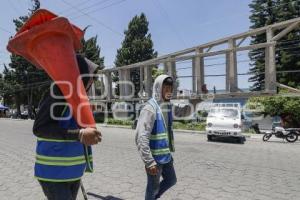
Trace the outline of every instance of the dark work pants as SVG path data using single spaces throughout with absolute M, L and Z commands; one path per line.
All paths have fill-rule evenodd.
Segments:
M 76 200 L 77 195 L 80 185 L 80 180 L 76 181 L 70 182 L 53 182 L 39 181 L 44 193 L 48 200 Z

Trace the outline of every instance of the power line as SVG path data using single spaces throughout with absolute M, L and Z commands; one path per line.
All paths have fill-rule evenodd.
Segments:
M 82 8 L 78 9 L 82 11 L 87 10 L 91 8 L 94 8 L 108 1 L 111 1 L 109 0 L 103 0 L 99 2 L 98 0 L 96 3 L 95 3 L 89 6 Z M 72 12 L 68 14 L 64 14 L 67 15 L 72 16 L 72 14 L 79 14 L 77 13 L 73 11 L 74 12 L 70 11 Z
M 4 31 L 2 32 L 6 32 L 12 34 L 14 34 L 12 32 L 2 27 L 0 27 L 0 30 Z
M 245 73 L 239 73 L 236 75 L 241 76 L 250 75 L 265 74 L 265 72 L 258 72 L 260 73 L 252 72 L 249 72 Z M 300 70 L 286 70 L 284 71 L 279 71 L 275 72 L 278 74 L 287 73 L 300 73 Z M 204 75 L 204 77 L 223 77 L 227 75 L 225 74 L 211 74 L 207 75 Z M 187 75 L 185 76 L 177 76 L 177 78 L 185 78 L 198 77 L 200 76 L 191 75 Z
M 212 64 L 204 65 L 204 67 L 211 67 L 223 65 L 226 65 L 226 61 L 225 63 L 216 63 Z M 243 60 L 237 61 L 237 63 L 241 63 L 250 62 L 253 60 L 248 59 L 247 60 Z M 282 48 L 275 49 L 278 50 L 291 49 L 300 48 L 300 46 L 298 47 Z M 175 70 L 181 70 L 193 68 L 190 66 L 188 67 L 178 68 Z M 295 54 L 288 53 L 287 55 L 299 55 L 300 57 L 300 54 L 295 53 Z M 277 58 L 283 57 L 280 55 L 276 55 L 276 59 Z M 241 53 L 240 55 L 236 55 L 238 56 L 242 55 Z M 190 60 L 189 63 L 191 62 Z M 263 50 L 262 52 L 264 52 Z M 183 63 L 182 61 L 181 63 Z
M 226 19 L 239 16 L 250 16 L 247 14 L 237 14 L 237 15 L 225 16 L 221 18 L 214 20 L 215 21 L 206 22 L 198 24 L 197 25 L 199 26 L 212 25 L 220 22 L 225 20 Z M 275 6 L 272 6 L 268 7 L 268 9 L 277 7 L 288 4 L 290 3 L 285 3 L 283 4 L 279 4 Z M 299 2 L 299 0 L 295 0 L 294 2 Z M 205 28 L 200 28 L 203 29 Z
M 98 9 L 93 10 L 85 13 L 88 14 L 89 14 L 100 11 L 101 10 L 111 7 L 115 5 L 121 4 L 122 3 L 126 1 L 127 0 L 121 0 L 117 2 L 115 2 L 113 3 Z M 79 15 L 77 16 L 71 17 L 71 19 L 76 19 L 82 16 L 85 16 L 83 15 Z
M 122 34 L 117 31 L 116 31 L 105 24 L 97 19 L 98 18 L 95 18 L 82 11 L 76 7 L 69 3 L 64 0 L 61 1 L 63 2 L 67 5 L 80 12 L 84 15 L 88 17 L 96 22 L 100 25 L 104 27 L 114 33 L 120 36 L 124 36 Z
M 171 28 L 175 33 L 178 39 L 183 43 L 186 48 L 187 46 L 187 45 L 185 41 L 181 36 L 174 25 L 170 19 L 170 18 L 167 12 L 164 8 L 160 3 L 159 1 L 153 0 L 152 1 L 157 8 L 158 6 L 158 10 L 160 10 L 160 13 L 166 17 L 167 21 L 168 21 Z
M 218 63 L 206 65 L 203 66 L 205 67 L 211 67 L 215 66 L 226 65 L 226 61 L 225 63 Z M 236 62 L 238 63 L 242 63 L 249 62 L 252 60 L 247 59 L 249 60 L 243 60 Z M 188 67 L 178 68 L 175 70 L 180 70 L 193 68 L 190 66 Z
M 75 6 L 81 6 L 92 1 L 88 0 L 87 0 L 76 4 L 73 5 Z M 70 12 L 70 9 L 65 9 L 58 12 L 59 15 L 64 15 L 62 14 L 67 15 L 63 13 L 68 12 Z
M 300 42 L 299 44 L 286 45 L 286 46 L 278 48 L 276 48 L 276 51 L 285 50 L 295 49 L 300 48 L 300 46 Z M 265 50 L 263 49 L 257 49 L 253 50 L 249 50 L 249 52 L 245 52 L 237 54 L 237 57 L 244 55 L 254 54 L 258 52 L 265 52 Z M 215 57 L 209 58 L 211 57 L 204 57 L 204 60 L 223 60 L 225 59 L 224 54 L 223 56 Z M 187 60 L 185 61 L 180 61 L 175 64 L 191 63 L 193 61 L 191 60 Z M 300 41 L 300 40 L 288 40 L 289 42 L 294 41 Z M 276 44 L 279 44 L 284 43 L 285 41 L 281 42 Z M 225 63 L 220 63 L 220 65 L 227 64 Z M 211 66 L 213 66 L 217 64 L 212 64 Z M 294 55 L 299 55 L 300 57 L 300 54 L 296 54 Z M 289 52 L 288 55 L 291 55 Z M 206 66 L 210 66 L 210 65 L 206 65 Z M 248 60 L 246 61 L 251 61 L 249 60 Z M 218 63 L 217 65 L 219 65 Z

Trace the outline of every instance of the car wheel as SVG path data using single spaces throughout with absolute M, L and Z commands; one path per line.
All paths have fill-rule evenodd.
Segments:
M 207 135 L 207 139 L 208 141 L 212 141 L 212 135 Z
M 238 139 L 238 141 L 240 144 L 244 144 L 245 140 L 245 138 L 242 138 L 242 137 Z

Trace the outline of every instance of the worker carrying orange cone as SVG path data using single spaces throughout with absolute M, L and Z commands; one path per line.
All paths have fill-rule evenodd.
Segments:
M 96 73 L 97 69 L 97 65 L 80 55 L 75 54 L 81 47 L 81 39 L 83 36 L 83 31 L 69 22 L 66 18 L 58 16 L 44 9 L 40 9 L 35 12 L 8 43 L 7 49 L 13 53 L 22 56 L 37 67 L 43 69 L 51 78 L 55 84 L 51 91 L 47 92 L 42 101 L 34 124 L 33 131 L 37 138 L 36 158 L 35 167 L 35 176 L 39 181 L 45 194 L 49 200 L 66 199 L 76 199 L 77 194 L 80 184 L 80 180 L 85 170 L 90 172 L 93 170 L 92 161 L 92 153 L 90 145 L 94 145 L 101 141 L 101 133 L 96 128 L 95 122 L 86 92 L 92 84 L 93 79 L 87 76 Z M 63 96 L 64 98 L 57 98 L 57 96 Z

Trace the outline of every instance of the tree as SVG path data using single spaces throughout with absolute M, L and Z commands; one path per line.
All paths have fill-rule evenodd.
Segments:
M 250 18 L 252 24 L 251 28 L 259 28 L 276 22 L 280 22 L 295 18 L 300 17 L 300 1 L 288 0 L 253 0 L 250 6 L 252 14 Z M 300 100 L 294 97 L 288 97 L 281 96 L 277 97 L 269 97 L 251 98 L 250 102 L 255 102 L 263 105 L 265 114 L 273 115 L 279 115 L 284 119 L 288 126 L 299 127 L 300 115 L 298 114 L 300 111 Z M 299 53 L 300 48 L 299 44 L 300 38 L 300 34 L 299 30 L 294 30 L 285 36 L 279 41 L 277 42 L 276 49 L 276 67 L 278 71 L 289 70 L 297 70 L 300 66 L 300 57 Z M 248 80 L 255 82 L 251 90 L 262 90 L 264 86 L 264 74 L 265 61 L 264 59 L 265 55 L 264 51 L 255 50 L 250 52 L 249 56 L 253 63 L 251 71 L 257 73 Z M 277 82 L 293 87 L 297 87 L 300 88 L 300 75 L 297 73 L 281 73 L 277 75 Z M 254 44 L 266 42 L 265 35 L 258 35 L 252 37 L 251 43 Z M 278 30 L 273 34 L 276 34 L 282 30 Z M 280 92 L 284 92 L 282 89 Z
M 277 5 L 275 1 L 273 0 L 253 0 L 251 4 L 248 6 L 251 8 L 251 12 L 250 21 L 252 24 L 250 28 L 253 29 L 259 28 L 268 25 L 272 24 L 277 21 L 276 20 L 276 9 L 274 9 Z M 251 89 L 252 90 L 262 90 L 264 87 L 264 81 L 265 77 L 263 73 L 264 73 L 265 65 L 265 52 L 260 50 L 252 50 L 254 51 L 250 51 L 249 55 L 250 59 L 252 62 L 252 67 L 249 72 L 256 74 L 254 76 L 249 78 L 249 81 L 254 83 Z M 266 42 L 266 36 L 264 35 L 255 35 L 257 36 L 252 36 L 251 45 L 262 43 Z
M 250 20 L 252 24 L 251 28 L 258 28 L 278 22 L 280 22 L 298 17 L 300 17 L 300 1 L 288 0 L 253 0 L 251 4 L 249 5 L 251 9 L 251 13 Z M 299 59 L 300 55 L 297 53 L 300 49 L 299 45 L 300 35 L 299 29 L 291 32 L 284 37 L 278 42 L 276 50 L 276 66 L 277 70 L 294 70 L 299 69 L 300 65 Z M 252 62 L 252 67 L 249 71 L 256 74 L 248 80 L 254 83 L 251 90 L 262 90 L 264 87 L 265 58 L 265 52 L 260 50 L 254 50 L 249 53 L 249 56 Z M 300 76 L 295 76 L 294 73 L 282 73 L 277 75 L 277 81 L 283 84 L 293 87 L 300 87 Z M 259 43 L 266 42 L 266 35 L 257 35 L 252 37 L 251 44 L 255 44 Z M 276 34 L 281 30 L 279 30 L 274 33 Z
M 116 67 L 120 67 L 131 64 L 151 59 L 157 57 L 157 52 L 155 52 L 153 48 L 153 44 L 150 33 L 148 33 L 148 27 L 149 23 L 144 13 L 143 12 L 140 16 L 136 16 L 129 22 L 128 29 L 124 31 L 125 37 L 122 43 L 122 47 L 117 50 L 117 55 L 115 61 Z M 134 85 L 135 89 L 135 96 L 138 96 L 138 92 L 140 91 L 140 73 L 139 69 L 130 70 L 130 78 Z M 115 76 L 114 81 L 118 81 L 119 76 L 116 72 Z M 118 94 L 118 88 L 116 92 Z
M 20 105 L 23 104 L 28 105 L 29 114 L 31 114 L 31 107 L 37 107 L 41 99 L 43 94 L 45 93 L 45 89 L 49 89 L 51 82 L 50 77 L 42 70 L 38 69 L 22 57 L 14 54 L 10 55 L 11 61 L 9 64 L 9 70 L 6 66 L 3 72 L 5 84 L 2 85 L 2 90 L 0 87 L 0 93 L 9 104 L 17 108 L 18 113 L 20 114 Z M 100 48 L 97 44 L 97 36 L 87 39 L 89 40 L 82 40 L 83 46 L 82 51 L 78 52 L 83 54 L 92 61 L 97 64 L 102 68 L 104 68 L 104 58 L 100 56 Z M 33 6 L 29 11 L 28 16 L 22 16 L 17 19 L 13 20 L 16 27 L 17 32 L 29 18 L 40 6 L 39 0 L 32 0 Z
M 82 42 L 83 48 L 78 52 L 84 55 L 87 58 L 96 64 L 98 64 L 101 70 L 104 68 L 104 57 L 101 57 L 100 55 L 101 49 L 97 43 L 97 35 L 86 40 L 82 38 Z M 94 86 L 95 84 L 95 94 L 96 96 L 100 96 L 103 93 L 104 89 L 104 84 L 98 80 L 96 80 Z M 88 27 L 87 26 L 84 30 L 85 33 L 86 31 Z
M 20 104 L 27 104 L 29 113 L 31 116 L 32 108 L 37 106 L 42 94 L 44 89 L 50 85 L 50 80 L 44 71 L 39 70 L 34 66 L 22 57 L 11 53 L 10 59 L 12 60 L 9 64 L 10 70 L 5 66 L 4 73 L 4 79 L 6 83 L 4 98 L 14 97 L 9 99 L 14 101 L 14 105 L 17 109 L 17 111 L 20 115 Z M 40 4 L 39 0 L 32 0 L 33 4 L 32 8 L 29 11 L 28 15 L 24 16 L 21 16 L 17 19 L 13 20 L 17 32 L 29 18 L 36 10 L 40 8 Z M 12 104 L 10 100 L 9 104 Z
M 279 96 L 275 97 L 253 97 L 248 100 L 247 104 L 258 105 L 262 108 L 263 108 L 263 113 L 272 116 L 280 116 L 283 120 L 286 127 L 300 127 L 300 99 L 297 97 L 290 97 Z
M 300 33 L 299 29 L 291 32 L 281 39 L 282 42 L 279 41 L 277 48 L 278 50 L 276 54 L 277 58 L 277 69 L 281 71 L 284 70 L 298 70 L 300 67 L 300 54 L 299 56 L 300 47 L 299 43 L 300 39 Z M 300 17 L 300 1 L 288 0 L 280 0 L 280 5 L 277 13 L 279 22 L 295 18 Z M 281 83 L 292 87 L 296 87 L 300 88 L 300 74 L 290 73 L 283 73 L 277 75 L 277 80 Z
M 99 65 L 102 70 L 104 67 L 104 57 L 101 57 L 100 55 L 101 49 L 97 44 L 97 35 L 86 40 L 84 39 L 82 39 L 82 42 L 83 48 L 78 52 L 84 54 L 85 57 L 94 62 L 94 63 Z M 85 30 L 86 32 L 86 29 Z

